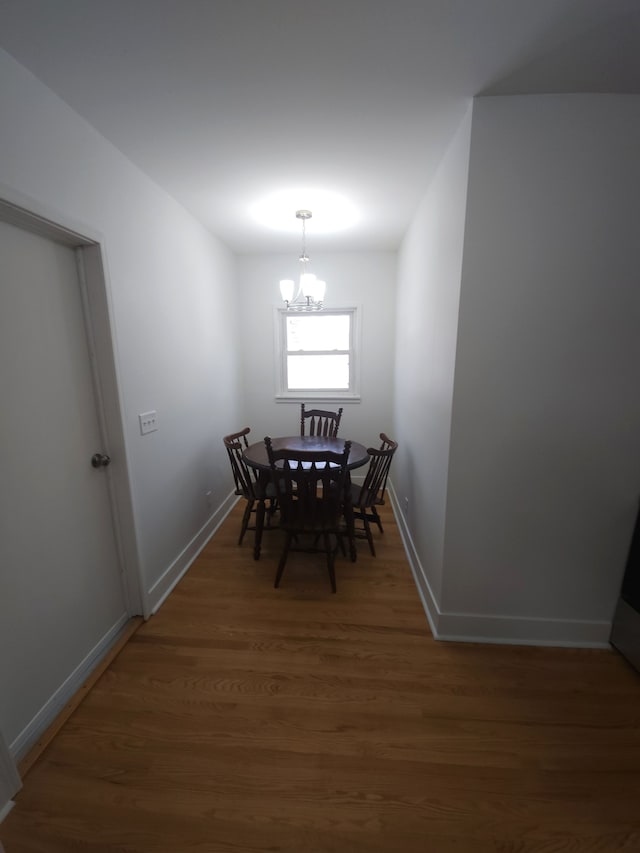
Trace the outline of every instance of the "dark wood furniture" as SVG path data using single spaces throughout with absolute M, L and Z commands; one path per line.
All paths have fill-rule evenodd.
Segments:
M 245 428 L 240 431 L 224 437 L 223 441 L 228 454 L 235 482 L 235 494 L 245 498 L 246 504 L 242 520 L 238 544 L 241 545 L 247 529 L 255 531 L 254 546 L 254 559 L 258 560 L 260 555 L 262 536 L 265 525 L 265 517 L 268 527 L 276 508 L 275 492 L 270 482 L 264 478 L 259 477 L 257 472 L 248 465 L 244 457 L 244 452 L 249 447 L 247 437 L 250 432 L 250 428 Z M 255 514 L 255 523 L 250 525 L 251 514 Z
M 271 438 L 272 448 L 276 450 L 288 450 L 295 454 L 311 452 L 330 452 L 339 454 L 343 452 L 344 446 L 344 440 L 326 436 L 286 436 Z M 248 465 L 257 471 L 259 480 L 264 489 L 272 487 L 271 478 L 271 470 L 265 442 L 261 441 L 250 445 L 245 450 L 243 454 L 244 459 Z M 350 471 L 365 465 L 369 460 L 369 454 L 365 446 L 355 441 L 351 441 L 346 468 Z M 350 526 L 348 538 L 351 561 L 355 560 L 357 556 L 353 518 L 350 514 L 350 504 L 351 486 L 349 477 L 346 486 L 346 516 Z
M 353 540 L 353 526 L 345 500 L 348 495 L 348 462 L 351 446 L 351 441 L 344 442 L 341 452 L 322 450 L 301 451 L 288 448 L 274 448 L 270 437 L 264 437 L 265 447 L 269 461 L 272 483 L 277 495 L 280 513 L 279 525 L 285 536 L 274 584 L 278 588 L 290 551 L 317 552 L 321 541 L 326 558 L 332 592 L 336 593 L 335 559 L 338 548 L 344 535 Z
M 337 437 L 343 409 L 341 408 L 336 412 L 317 409 L 311 409 L 307 410 L 305 403 L 301 403 L 300 431 L 300 435 L 313 435 Z
M 287 436 L 270 438 L 274 450 L 288 449 L 294 451 L 327 451 L 337 453 L 343 452 L 344 440 L 325 436 L 310 436 Z M 243 456 L 248 465 L 262 472 L 270 472 L 269 461 L 264 440 L 252 444 L 244 450 Z M 365 446 L 352 440 L 347 465 L 349 471 L 365 465 L 369 460 L 369 452 Z
M 367 451 L 370 457 L 370 464 L 364 481 L 362 485 L 351 484 L 351 499 L 355 528 L 355 536 L 359 538 L 367 538 L 371 554 L 375 556 L 375 548 L 370 523 L 375 523 L 382 534 L 384 530 L 376 507 L 384 505 L 384 496 L 391 462 L 398 444 L 383 433 L 380 433 L 381 444 L 378 449 L 368 447 Z

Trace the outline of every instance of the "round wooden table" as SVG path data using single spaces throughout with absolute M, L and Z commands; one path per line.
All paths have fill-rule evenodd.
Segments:
M 342 454 L 346 439 L 321 436 L 298 436 L 275 437 L 271 439 L 273 450 L 286 449 L 296 451 L 329 451 Z M 250 445 L 243 453 L 245 460 L 252 468 L 265 471 L 270 469 L 266 448 L 264 440 Z M 352 440 L 347 467 L 351 470 L 363 466 L 369 461 L 367 449 L 361 444 Z

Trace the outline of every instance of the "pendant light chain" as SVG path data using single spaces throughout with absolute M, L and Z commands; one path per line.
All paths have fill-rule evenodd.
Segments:
M 325 282 L 317 279 L 315 275 L 308 272 L 309 259 L 306 248 L 306 220 L 312 218 L 312 211 L 305 209 L 296 210 L 296 218 L 302 221 L 302 252 L 299 257 L 302 267 L 297 290 L 293 281 L 288 279 L 280 282 L 281 295 L 288 311 L 315 311 L 322 310 L 325 290 Z
M 308 267 L 307 267 L 306 240 L 306 222 L 304 218 L 302 218 L 302 251 L 299 259 L 301 264 L 301 272 L 306 274 Z
M 306 220 L 311 218 L 311 212 L 307 210 L 300 210 L 296 212 L 296 217 L 302 220 L 302 253 L 299 259 L 306 264 L 309 260 L 306 250 Z

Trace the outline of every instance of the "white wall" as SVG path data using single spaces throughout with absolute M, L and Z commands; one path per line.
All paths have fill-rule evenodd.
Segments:
M 607 640 L 640 490 L 640 313 L 638 215 L 640 188 L 640 98 L 632 96 L 530 96 L 476 99 L 474 109 L 450 456 L 440 628 L 442 633 L 540 641 L 588 643 Z
M 220 439 L 225 421 L 239 411 L 239 366 L 237 356 L 237 317 L 233 286 L 235 273 L 233 256 L 168 195 L 146 177 L 55 95 L 5 53 L 0 51 L 0 196 L 32 203 L 57 221 L 90 235 L 99 235 L 104 249 L 113 318 L 140 561 L 147 606 L 153 609 L 182 568 L 231 488 L 228 464 Z M 144 437 L 139 435 L 138 413 L 152 409 L 158 412 L 159 431 Z M 211 507 L 204 496 L 211 489 Z
M 232 488 L 228 461 L 222 445 L 223 419 L 239 411 L 240 375 L 237 353 L 237 315 L 233 289 L 235 272 L 233 256 L 180 206 L 138 170 L 73 111 L 5 53 L 0 52 L 0 199 L 21 205 L 76 232 L 100 240 L 111 310 L 126 451 L 112 453 L 112 468 L 128 469 L 135 525 L 135 536 L 128 537 L 127 566 L 140 577 L 144 612 L 154 610 L 222 516 Z M 77 641 L 74 625 L 61 619 L 55 648 L 69 648 L 65 659 L 56 658 L 56 682 L 34 717 L 25 695 L 11 694 L 11 736 L 21 730 L 11 749 L 20 759 L 79 686 L 89 657 Z M 35 618 L 31 601 L 16 615 L 17 602 L 0 598 L 0 620 L 10 625 L 6 607 L 27 624 Z M 82 638 L 92 650 L 106 649 L 115 637 L 96 622 L 92 636 Z M 152 409 L 158 412 L 159 431 L 144 437 L 139 434 L 138 413 Z M 28 677 L 41 689 L 49 672 L 49 659 L 43 648 L 38 665 L 29 667 Z M 33 491 L 38 490 L 42 471 L 33 474 Z M 0 650 L 1 655 L 13 655 L 10 642 Z M 79 590 L 76 601 L 83 607 Z
M 340 434 L 369 446 L 378 446 L 380 431 L 393 435 L 392 409 L 393 387 L 396 253 L 323 254 L 314 252 L 310 242 L 309 251 L 314 271 L 327 281 L 326 307 L 358 307 L 361 330 L 361 402 L 326 403 L 328 408 L 344 407 Z M 253 439 L 258 442 L 266 435 L 298 434 L 299 428 L 300 404 L 291 402 L 276 403 L 274 309 L 282 307 L 278 285 L 281 278 L 295 278 L 298 272 L 298 247 L 293 241 L 290 255 L 267 255 L 245 256 L 238 259 L 239 290 L 238 299 L 242 306 L 242 334 L 239 341 L 243 360 L 243 394 L 242 423 L 228 419 L 229 432 L 247 426 L 251 426 Z
M 640 251 L 637 235 L 637 200 L 640 190 L 640 99 L 635 96 L 580 96 L 481 97 L 461 126 L 403 242 L 399 265 L 394 423 L 400 446 L 394 465 L 393 485 L 409 555 L 435 633 L 440 638 L 584 645 L 606 645 L 640 492 L 640 393 L 640 292 L 637 286 Z
M 395 376 L 395 419 L 399 448 L 394 459 L 392 479 L 400 509 L 405 513 L 405 534 L 425 601 L 433 618 L 442 593 L 446 503 L 452 404 L 467 183 L 471 114 L 470 108 L 451 144 L 403 242 L 399 263 L 397 325 L 396 329 L 397 357 Z

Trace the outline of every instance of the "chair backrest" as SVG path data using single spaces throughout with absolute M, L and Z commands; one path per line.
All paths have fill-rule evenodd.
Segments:
M 361 488 L 358 504 L 361 508 L 383 503 L 388 476 L 392 459 L 397 447 L 397 443 L 384 434 L 380 433 L 381 444 L 379 448 L 368 448 L 367 451 L 370 457 L 369 467 L 363 484 Z
M 249 445 L 247 436 L 250 432 L 250 428 L 245 428 L 240 431 L 224 437 L 223 441 L 228 453 L 229 458 L 234 478 L 236 494 L 241 495 L 248 499 L 253 499 L 257 498 L 255 473 L 249 467 L 243 457 L 243 452 Z
M 271 470 L 272 482 L 276 490 L 280 511 L 280 527 L 302 533 L 336 530 L 341 519 L 348 474 L 347 466 L 351 442 L 346 441 L 342 452 L 316 451 L 297 451 L 289 449 L 276 450 L 272 447 L 271 437 L 264 438 Z
M 317 409 L 306 409 L 305 403 L 301 403 L 300 431 L 300 435 L 304 436 L 304 434 L 322 436 L 337 437 L 343 409 L 341 408 L 336 412 Z

